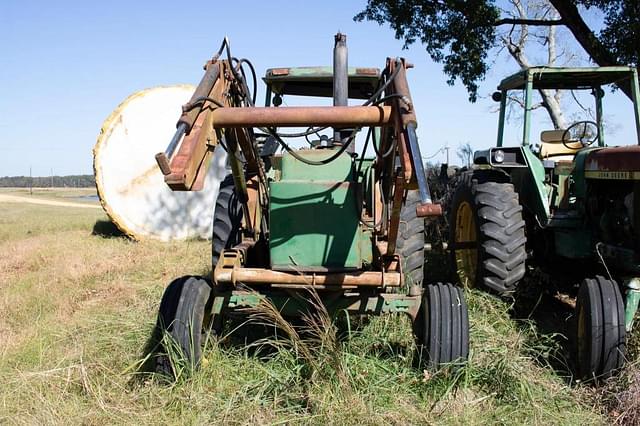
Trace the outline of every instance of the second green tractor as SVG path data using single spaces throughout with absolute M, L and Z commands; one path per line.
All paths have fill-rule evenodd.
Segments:
M 459 282 L 470 287 L 482 287 L 502 295 L 513 294 L 529 270 L 536 268 L 562 284 L 575 300 L 575 356 L 573 361 L 576 378 L 587 380 L 608 377 L 624 365 L 626 336 L 632 329 L 640 295 L 640 99 L 637 70 L 631 67 L 565 68 L 536 67 L 523 70 L 503 80 L 493 98 L 500 103 L 497 144 L 492 148 L 475 152 L 473 167 L 459 176 L 448 208 L 450 231 L 449 247 Z M 535 91 L 549 89 L 584 91 L 592 96 L 595 115 L 560 129 L 543 130 L 536 141 L 532 135 L 532 104 Z M 635 140 L 616 140 L 605 138 L 603 101 L 606 87 L 614 84 L 630 89 Z M 524 101 L 521 146 L 504 147 L 505 121 L 510 99 L 516 98 L 519 93 Z

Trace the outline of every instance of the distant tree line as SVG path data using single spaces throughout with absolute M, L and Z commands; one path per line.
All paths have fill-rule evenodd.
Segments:
M 25 188 L 32 187 L 36 188 L 59 187 L 76 187 L 80 188 L 95 187 L 95 180 L 94 175 L 70 175 L 68 176 L 56 176 L 40 177 L 18 176 L 11 176 L 0 177 L 0 187 L 20 187 Z

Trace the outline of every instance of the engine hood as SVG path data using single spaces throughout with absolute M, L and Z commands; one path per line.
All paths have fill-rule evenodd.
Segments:
M 640 172 L 640 146 L 629 146 L 605 148 L 594 150 L 586 155 L 585 170 L 587 173 L 602 172 Z M 608 178 L 626 178 L 622 176 L 617 177 L 611 176 Z

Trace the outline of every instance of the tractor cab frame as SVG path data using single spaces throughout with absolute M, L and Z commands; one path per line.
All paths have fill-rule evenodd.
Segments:
M 581 224 L 585 216 L 588 179 L 613 181 L 624 180 L 640 168 L 640 164 L 615 165 L 616 161 L 624 157 L 628 159 L 640 154 L 635 152 L 640 144 L 640 96 L 637 70 L 632 67 L 566 68 L 536 67 L 524 70 L 502 80 L 493 96 L 500 104 L 496 148 L 474 152 L 474 164 L 480 167 L 488 167 L 505 172 L 515 186 L 521 201 L 528 209 L 536 223 L 542 228 L 557 228 L 578 230 L 554 238 L 554 253 L 569 258 L 590 258 L 593 253 L 592 240 L 582 230 Z M 541 133 L 539 149 L 533 148 L 531 133 L 533 93 L 539 89 L 589 90 L 594 98 L 596 116 L 595 122 L 581 121 L 572 124 L 566 129 L 545 130 Z M 636 140 L 634 148 L 614 148 L 618 151 L 607 148 L 603 112 L 604 87 L 613 84 L 631 88 Z M 523 128 L 521 147 L 503 147 L 508 96 L 512 91 L 522 91 L 524 99 Z M 603 163 L 601 157 L 606 154 L 609 158 Z M 571 131 L 577 127 L 577 134 Z

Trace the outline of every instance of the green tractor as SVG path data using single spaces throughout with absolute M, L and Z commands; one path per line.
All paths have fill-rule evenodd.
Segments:
M 497 146 L 474 154 L 474 166 L 459 177 L 449 206 L 450 248 L 458 279 L 467 287 L 482 287 L 503 295 L 513 293 L 531 265 L 557 280 L 563 279 L 576 297 L 576 377 L 583 379 L 607 377 L 623 365 L 625 358 L 625 334 L 631 331 L 640 296 L 640 145 L 609 147 L 605 144 L 602 101 L 605 93 L 603 87 L 613 84 L 630 88 L 637 136 L 640 144 L 640 100 L 637 71 L 629 67 L 573 68 L 536 67 L 523 70 L 503 80 L 493 96 L 500 106 Z M 595 120 L 578 121 L 563 129 L 543 130 L 535 147 L 531 142 L 533 92 L 540 89 L 587 90 L 594 96 Z M 524 121 L 521 147 L 503 147 L 506 111 L 514 90 L 524 94 Z
M 227 320 L 268 301 L 285 317 L 299 317 L 315 310 L 319 301 L 329 314 L 348 313 L 364 315 L 399 313 L 410 315 L 422 363 L 432 368 L 465 361 L 468 357 L 469 329 L 467 310 L 462 289 L 449 284 L 429 283 L 428 271 L 424 271 L 424 218 L 443 214 L 439 205 L 432 202 L 426 180 L 416 135 L 417 121 L 406 78 L 407 62 L 398 58 L 387 58 L 385 69 L 347 67 L 346 35 L 336 35 L 333 67 L 269 68 L 263 80 L 266 85 L 265 107 L 255 106 L 257 77 L 249 60 L 232 57 L 227 39 L 214 57 L 205 66 L 205 74 L 178 122 L 176 134 L 166 150 L 155 157 L 169 187 L 178 191 L 199 190 L 213 149 L 226 150 L 230 172 L 221 184 L 213 217 L 212 272 L 208 277 L 191 276 L 175 279 L 166 289 L 159 308 L 159 325 L 175 342 L 186 359 L 196 368 L 200 362 L 205 335 L 221 333 Z M 295 103 L 297 97 L 314 97 L 314 105 L 332 98 L 333 105 L 296 107 L 282 106 L 284 97 Z M 158 369 L 171 372 L 170 359 L 160 356 Z M 295 150 L 289 140 L 305 138 L 309 146 Z M 361 154 L 355 152 L 355 138 L 363 135 L 364 145 Z M 369 143 L 376 155 L 370 158 L 365 155 Z

